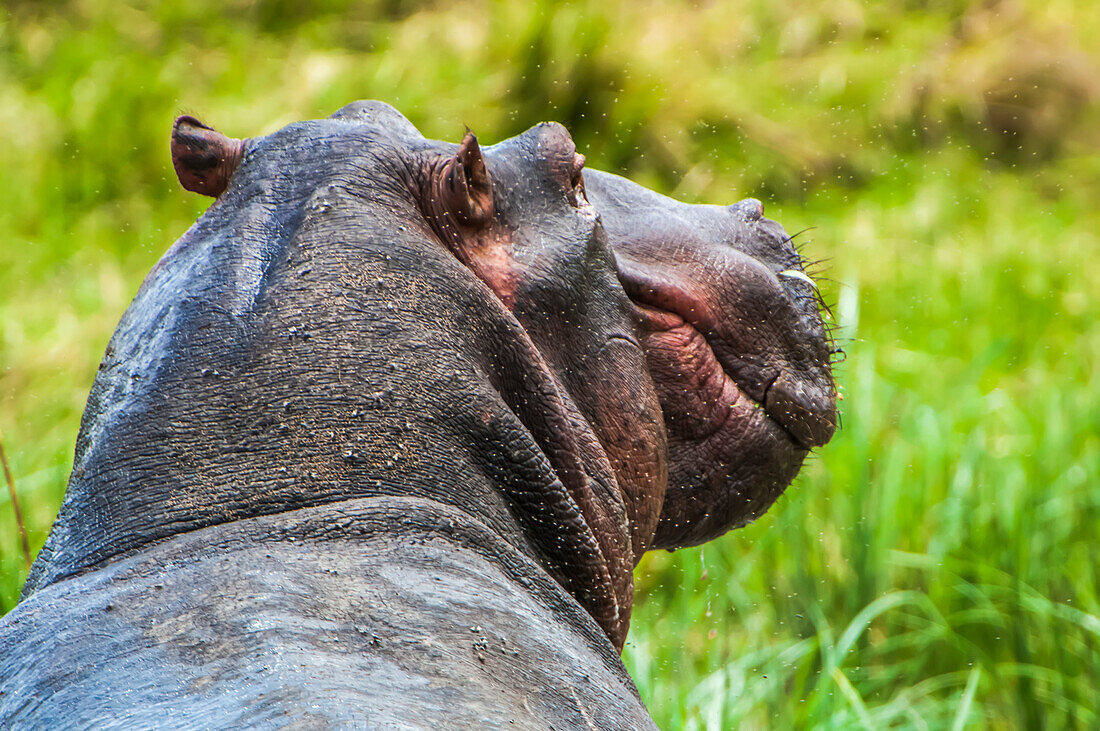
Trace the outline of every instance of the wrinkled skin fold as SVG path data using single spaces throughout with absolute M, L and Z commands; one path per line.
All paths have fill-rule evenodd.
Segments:
M 172 136 L 173 165 L 184 188 L 218 199 L 150 272 L 108 346 L 85 411 L 66 499 L 15 610 L 0 622 L 0 722 L 143 723 L 171 706 L 184 724 L 396 723 L 413 718 L 426 727 L 488 725 L 639 728 L 652 726 L 618 655 L 627 634 L 633 591 L 631 571 L 645 551 L 700 543 L 758 517 L 791 482 L 809 449 L 827 442 L 835 427 L 835 392 L 829 367 L 830 348 L 811 285 L 785 233 L 750 200 L 729 207 L 684 205 L 612 175 L 588 171 L 564 127 L 547 123 L 485 149 L 469 131 L 459 145 L 426 140 L 400 113 L 380 102 L 357 102 L 324 119 L 294 124 L 264 138 L 231 139 L 191 117 L 177 119 Z M 110 640 L 82 642 L 72 628 Z

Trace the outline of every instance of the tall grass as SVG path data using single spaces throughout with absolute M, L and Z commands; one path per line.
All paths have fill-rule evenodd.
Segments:
M 1027 180 L 1006 173 L 981 172 L 974 187 L 999 200 L 943 234 L 935 245 L 914 236 L 912 206 L 882 206 L 874 189 L 862 192 L 858 210 L 838 214 L 827 196 L 787 218 L 807 216 L 842 234 L 851 250 L 837 253 L 833 271 L 843 281 L 836 310 L 851 340 L 840 376 L 845 392 L 844 430 L 806 470 L 777 508 L 756 524 L 696 551 L 651 555 L 638 571 L 639 601 L 628 658 L 651 709 L 669 728 L 730 728 L 737 723 L 768 727 L 1096 727 L 1100 662 L 1100 598 L 1094 536 L 1100 507 L 1100 395 L 1095 368 L 1100 340 L 1083 309 L 1075 318 L 1066 303 L 1078 302 L 1090 282 L 1081 272 L 1096 271 L 1096 229 L 1037 209 Z M 954 193 L 931 174 L 906 196 L 915 202 Z M 1079 254 L 1059 262 L 1041 252 L 1056 242 Z M 884 238 L 909 238 L 912 249 L 892 252 Z M 869 263 L 877 253 L 893 261 Z
M 650 554 L 637 571 L 638 603 L 625 658 L 662 728 L 799 727 L 845 728 L 1096 727 L 1100 692 L 1100 579 L 1093 543 L 1100 530 L 1100 259 L 1100 61 L 1095 50 L 1100 14 L 1068 0 L 967 3 L 736 2 L 466 3 L 182 1 L 162 2 L 9 3 L 0 13 L 0 337 L 0 420 L 33 548 L 41 546 L 62 497 L 84 399 L 110 331 L 148 268 L 206 204 L 177 190 L 166 154 L 168 125 L 185 110 L 236 136 L 262 134 L 296 119 L 325 115 L 357 97 L 390 100 L 429 136 L 455 140 L 466 123 L 491 143 L 546 118 L 565 122 L 591 163 L 690 201 L 727 202 L 755 195 L 818 258 L 848 357 L 838 373 L 845 394 L 842 432 L 810 462 L 788 495 L 758 523 L 699 549 Z M 13 606 L 25 573 L 11 505 L 0 493 L 0 612 Z

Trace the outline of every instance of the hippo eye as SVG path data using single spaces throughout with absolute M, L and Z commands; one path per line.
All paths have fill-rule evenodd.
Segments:
M 570 183 L 571 189 L 569 195 L 569 202 L 575 207 L 579 208 L 588 204 L 585 189 L 582 171 L 585 163 L 585 157 L 579 153 L 575 153 L 571 170 Z

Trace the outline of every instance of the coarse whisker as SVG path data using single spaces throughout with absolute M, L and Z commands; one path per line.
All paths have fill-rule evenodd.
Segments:
M 816 303 L 821 310 L 823 310 L 826 316 L 830 320 L 835 321 L 836 319 L 833 308 L 820 294 L 819 290 L 814 290 L 814 296 Z
M 782 243 L 791 243 L 796 238 L 807 232 L 811 231 L 816 229 L 818 227 L 812 226 L 803 229 L 795 233 L 788 236 Z
M 814 280 L 818 282 L 824 282 L 829 284 L 834 285 L 842 286 L 839 281 L 827 276 L 823 276 L 818 273 L 809 273 Z

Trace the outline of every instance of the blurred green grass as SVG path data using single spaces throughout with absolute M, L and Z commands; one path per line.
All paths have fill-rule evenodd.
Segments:
M 1028 0 L 876 3 L 741 0 L 700 4 L 615 0 L 571 4 L 343 2 L 73 2 L 8 2 L 0 16 L 0 419 L 34 549 L 42 544 L 63 495 L 81 409 L 107 338 L 147 269 L 207 204 L 178 190 L 167 157 L 168 128 L 176 113 L 190 112 L 235 136 L 261 135 L 297 119 L 326 115 L 355 98 L 391 101 L 429 136 L 456 141 L 466 123 L 491 143 L 547 118 L 566 123 L 592 166 L 618 172 L 684 200 L 723 203 L 754 195 L 804 243 L 804 253 L 819 265 L 845 348 L 843 428 L 763 520 L 699 549 L 650 554 L 637 571 L 638 599 L 625 659 L 661 728 L 1090 728 L 1100 725 L 1100 578 L 1093 544 L 1100 531 L 1100 239 L 1100 59 L 1100 16 L 1084 2 Z M 9 499 L 0 491 L 0 612 L 14 605 L 25 574 Z

